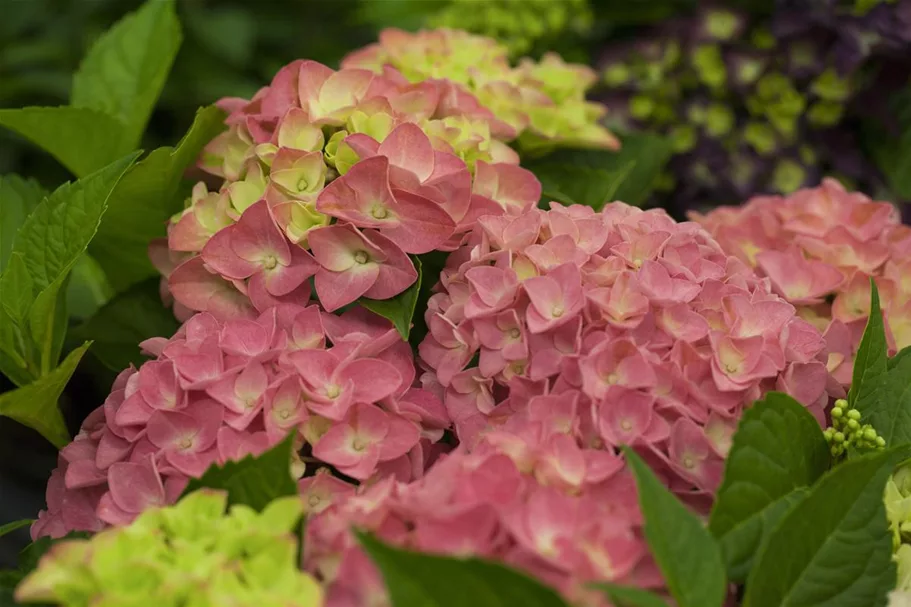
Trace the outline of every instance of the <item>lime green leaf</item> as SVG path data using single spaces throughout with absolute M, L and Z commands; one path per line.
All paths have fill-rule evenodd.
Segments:
M 591 585 L 595 588 L 602 590 L 615 607 L 667 607 L 667 602 L 659 596 L 651 592 L 639 588 L 628 586 L 624 586 L 608 583 L 599 583 Z
M 21 325 L 28 313 L 29 308 L 34 300 L 34 286 L 22 253 L 17 252 L 10 256 L 6 271 L 0 276 L 0 291 L 3 295 L 0 299 L 0 303 L 13 321 Z
M 407 341 L 410 333 L 413 318 L 422 282 L 422 265 L 419 257 L 411 257 L 418 274 L 416 282 L 403 292 L 392 298 L 385 300 L 375 300 L 362 297 L 359 302 L 363 307 L 391 321 L 401 336 L 403 340 Z
M 8 417 L 36 430 L 57 447 L 62 448 L 70 439 L 65 423 L 57 405 L 60 395 L 90 344 L 87 342 L 67 355 L 59 367 L 29 384 L 0 395 L 0 415 Z
M 165 236 L 167 223 L 171 216 L 183 208 L 183 202 L 177 196 L 183 173 L 195 160 L 204 146 L 224 129 L 224 113 L 213 105 L 199 110 L 189 131 L 175 147 L 158 148 L 133 167 L 118 184 L 109 201 L 109 208 L 95 238 L 90 245 L 90 251 L 103 268 L 115 292 L 121 292 L 133 284 L 158 274 L 148 258 L 147 248 L 151 240 Z
M 31 179 L 27 180 L 13 174 L 0 176 L 0 273 L 4 270 L 11 252 L 15 235 L 28 216 L 47 194 L 45 190 L 35 181 Z
M 28 107 L 20 109 L 0 109 L 0 124 L 22 135 L 55 157 L 77 177 L 83 177 L 111 163 L 134 148 L 124 140 L 124 125 L 117 120 L 101 112 L 86 108 L 64 107 Z
M 16 530 L 29 525 L 33 523 L 35 519 L 22 519 L 5 524 L 0 526 L 0 537 L 1 537 Z
M 863 415 L 872 406 L 881 399 L 879 392 L 882 385 L 881 381 L 888 369 L 887 356 L 887 343 L 878 290 L 875 284 L 871 278 L 871 299 L 870 314 L 854 363 L 852 381 L 848 396 L 848 401 L 851 406 L 859 410 Z
M 295 432 L 292 432 L 282 441 L 259 456 L 248 455 L 239 461 L 230 461 L 221 466 L 213 465 L 198 479 L 191 479 L 182 495 L 187 495 L 200 488 L 209 488 L 227 491 L 229 505 L 242 504 L 260 511 L 276 498 L 297 494 L 297 485 L 291 474 L 291 457 Z
M 876 398 L 865 401 L 863 409 L 861 423 L 870 423 L 889 446 L 911 443 L 911 357 L 903 351 L 888 362 L 896 361 L 884 376 L 878 380 L 879 387 L 876 393 Z
M 147 359 L 140 352 L 139 343 L 153 337 L 169 337 L 175 333 L 179 326 L 171 311 L 163 306 L 160 297 L 157 279 L 149 279 L 132 287 L 127 291 L 115 297 L 84 323 L 71 331 L 71 338 L 94 341 L 92 352 L 107 368 L 118 371 L 132 364 L 138 366 Z
M 764 537 L 768 535 L 776 520 L 796 498 L 787 498 L 795 489 L 811 485 L 828 469 L 830 460 L 829 449 L 817 421 L 802 405 L 786 394 L 772 392 L 745 412 L 738 426 L 725 466 L 725 472 L 710 519 L 709 529 L 721 544 L 730 579 L 739 582 L 745 580 L 753 557 Z
M 810 489 L 809 494 L 788 511 L 769 537 L 748 578 L 744 604 L 753 607 L 771 606 L 792 607 L 836 607 L 846 605 L 885 606 L 887 593 L 895 586 L 896 573 L 892 558 L 891 534 L 888 529 L 883 498 L 884 487 L 895 465 L 911 455 L 911 446 L 906 446 L 848 460 L 827 473 Z
M 119 120 L 124 126 L 124 140 L 130 148 L 137 147 L 149 117 L 164 84 L 181 42 L 180 25 L 175 13 L 173 0 L 148 0 L 139 10 L 124 17 L 97 40 L 84 58 L 74 78 L 71 101 L 72 106 L 101 111 Z
M 498 563 L 475 558 L 452 558 L 419 553 L 393 548 L 366 534 L 359 534 L 360 542 L 383 575 L 393 607 L 566 607 L 566 604 L 556 592 L 527 576 Z
M 698 517 L 687 509 L 661 482 L 642 459 L 631 448 L 624 448 L 626 459 L 635 477 L 640 503 L 645 519 L 644 533 L 649 546 L 671 593 L 679 607 L 722 607 L 726 594 L 725 571 L 720 548 Z

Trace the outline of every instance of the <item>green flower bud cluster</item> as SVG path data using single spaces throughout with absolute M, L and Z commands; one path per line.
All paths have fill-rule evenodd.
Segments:
M 911 465 L 907 463 L 897 469 L 887 483 L 884 494 L 884 503 L 892 539 L 893 549 L 893 559 L 897 566 L 897 583 L 895 589 L 897 593 L 911 593 Z
M 838 399 L 830 412 L 832 425 L 824 430 L 824 435 L 834 457 L 840 457 L 850 448 L 860 452 L 866 452 L 880 450 L 885 447 L 885 441 L 870 424 L 860 424 L 861 414 L 857 409 L 850 408 L 846 400 Z
M 201 489 L 185 497 L 174 506 L 146 511 L 129 526 L 105 530 L 86 540 L 66 540 L 58 543 L 42 558 L 37 569 L 26 577 L 16 590 L 17 601 L 50 603 L 66 607 L 260 607 L 276 605 L 287 607 L 319 607 L 322 603 L 322 591 L 317 583 L 298 568 L 298 542 L 292 531 L 302 516 L 302 504 L 298 496 L 275 500 L 260 513 L 246 506 L 234 505 L 226 514 L 227 494 Z
M 427 26 L 460 29 L 494 38 L 506 46 L 511 56 L 516 57 L 529 53 L 540 41 L 555 38 L 563 34 L 585 35 L 590 31 L 593 21 L 593 16 L 587 0 L 449 0 L 448 4 L 427 19 Z

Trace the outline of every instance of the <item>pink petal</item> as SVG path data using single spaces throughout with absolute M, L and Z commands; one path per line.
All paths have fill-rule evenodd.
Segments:
M 149 507 L 163 505 L 165 497 L 163 484 L 156 470 L 149 463 L 115 463 L 109 468 L 108 479 L 110 491 L 114 504 L 119 508 L 130 513 L 139 513 Z
M 402 379 L 397 370 L 391 364 L 375 359 L 358 359 L 344 365 L 339 369 L 339 380 L 352 382 L 355 388 L 353 399 L 364 403 L 376 402 L 395 393 L 401 385 Z
M 403 123 L 394 129 L 380 145 L 377 154 L 387 156 L 391 165 L 406 170 L 415 176 L 420 183 L 428 179 L 433 172 L 434 164 L 434 152 L 430 140 L 420 127 L 412 123 Z

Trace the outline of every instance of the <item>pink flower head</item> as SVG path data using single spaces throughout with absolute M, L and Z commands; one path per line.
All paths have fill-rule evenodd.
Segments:
M 331 312 L 364 296 L 375 299 L 388 299 L 407 289 L 417 278 L 417 273 L 412 262 L 395 243 L 373 230 L 361 231 L 351 226 L 335 225 L 312 231 L 310 238 L 310 243 L 315 257 L 320 266 L 315 279 L 316 290 L 324 307 Z

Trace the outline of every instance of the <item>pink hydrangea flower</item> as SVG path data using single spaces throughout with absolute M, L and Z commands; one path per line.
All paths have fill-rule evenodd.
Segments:
M 449 424 L 444 407 L 433 394 L 413 385 L 416 375 L 410 350 L 390 323 L 358 307 L 340 316 L 324 316 L 318 307 L 281 304 L 252 316 L 222 321 L 205 312 L 191 317 L 171 339 L 155 338 L 142 343 L 146 351 L 158 358 L 121 373 L 104 405 L 91 414 L 72 443 L 63 449 L 47 490 L 48 508 L 31 528 L 33 538 L 128 523 L 145 508 L 175 502 L 189 479 L 200 476 L 209 466 L 263 452 L 294 431 L 296 452 L 309 453 L 304 460 L 296 458 L 294 469 L 307 477 L 326 466 L 360 481 L 391 475 L 406 481 L 423 473 L 428 452 Z
M 831 397 L 844 394 L 838 384 L 829 381 L 828 363 L 837 356 L 817 330 L 797 316 L 795 307 L 774 293 L 774 280 L 760 279 L 748 266 L 728 254 L 703 230 L 693 223 L 676 223 L 662 211 L 644 211 L 615 202 L 598 214 L 586 208 L 553 206 L 549 211 L 532 209 L 516 216 L 482 217 L 462 248 L 452 254 L 425 314 L 430 332 L 420 347 L 421 361 L 441 391 L 461 442 L 468 448 L 491 437 L 490 428 L 510 421 L 538 399 L 554 397 L 571 404 L 560 423 L 580 447 L 611 450 L 621 444 L 631 444 L 667 477 L 672 489 L 695 506 L 706 509 L 720 480 L 726 448 L 707 427 L 735 426 L 740 413 L 766 391 L 778 389 L 791 393 L 821 420 Z M 560 466 L 543 474 L 554 482 L 569 483 L 580 471 Z
M 854 355 L 869 313 L 869 279 L 874 277 L 880 291 L 890 348 L 896 351 L 911 344 L 911 272 L 911 228 L 902 224 L 897 210 L 891 203 L 874 201 L 861 193 L 849 192 L 835 179 L 825 179 L 819 187 L 802 189 L 787 197 L 763 196 L 753 198 L 740 207 L 720 207 L 705 215 L 694 214 L 693 218 L 710 231 L 727 253 L 736 256 L 770 280 L 774 291 L 798 309 L 798 313 L 828 335 L 837 335 L 838 347 L 829 354 L 829 368 L 844 386 L 849 384 Z M 841 335 L 850 335 L 846 342 Z

